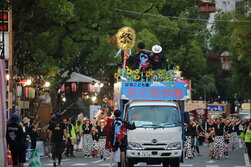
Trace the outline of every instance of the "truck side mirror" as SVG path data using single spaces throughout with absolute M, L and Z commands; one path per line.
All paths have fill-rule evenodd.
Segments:
M 190 113 L 188 112 L 184 112 L 184 121 L 185 123 L 189 123 L 190 121 Z

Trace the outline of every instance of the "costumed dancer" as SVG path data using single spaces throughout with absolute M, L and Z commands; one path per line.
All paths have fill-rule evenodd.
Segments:
M 94 158 L 98 156 L 99 144 L 98 145 L 99 137 L 98 132 L 96 128 L 94 127 L 93 127 L 91 132 L 92 136 L 92 140 L 93 144 L 92 149 L 92 157 Z
M 150 56 L 150 58 L 153 71 L 154 70 L 162 69 L 162 65 L 164 64 L 166 60 L 164 56 L 161 54 L 160 54 L 162 50 L 162 47 L 158 45 L 154 45 L 152 48 L 153 55 L 152 53 Z
M 232 125 L 232 129 L 231 136 L 233 144 L 232 142 L 232 148 L 231 149 L 233 150 L 238 149 L 238 137 L 237 133 L 238 129 L 238 125 L 237 125 L 235 120 L 232 120 L 233 124 Z
M 106 144 L 106 121 L 103 119 L 99 121 L 98 124 L 97 128 L 99 137 L 99 150 L 100 158 L 104 160 L 108 159 L 109 157 L 109 150 L 108 150 L 105 148 Z
M 138 49 L 139 51 L 137 52 L 135 58 L 136 56 L 137 68 L 140 69 L 141 71 L 145 71 L 149 69 L 150 67 L 150 52 L 145 50 L 145 44 L 143 42 L 139 42 L 141 43 L 138 43 Z
M 214 141 L 214 147 L 215 151 L 214 149 L 215 157 L 216 159 L 223 160 L 225 149 L 224 136 L 223 138 L 224 130 L 224 126 L 225 126 L 223 122 L 222 123 L 220 118 L 216 118 L 215 121 L 215 123 L 213 124 L 215 132 L 215 136 L 216 134 Z
M 192 125 L 191 125 L 192 123 L 192 121 L 190 121 L 191 123 L 187 124 L 186 122 L 185 125 L 185 155 L 186 159 L 193 159 L 192 148 L 192 139 L 191 134 L 192 136 L 191 132 L 193 130 L 191 129 Z
M 215 131 L 213 130 L 211 130 L 209 134 L 209 136 L 207 136 L 208 140 L 209 155 L 210 158 L 213 159 L 214 159 L 214 149 L 215 151 L 214 147 L 214 143 Z
M 227 132 L 225 132 L 224 135 L 225 149 L 225 153 L 224 154 L 227 159 L 228 159 L 228 155 L 229 151 L 228 146 L 229 148 L 229 136 Z
M 225 130 L 224 137 L 226 148 L 225 152 L 226 158 L 228 158 L 227 156 L 228 154 L 231 150 L 232 146 L 232 142 L 230 141 L 231 137 L 231 133 L 232 129 L 231 121 L 230 120 L 226 120 L 225 126 Z
M 85 158 L 87 158 L 85 157 L 89 158 L 91 157 L 92 143 L 92 139 L 91 130 L 93 126 L 90 122 L 90 120 L 89 119 L 85 119 L 84 121 L 82 134 L 83 142 L 83 150 Z

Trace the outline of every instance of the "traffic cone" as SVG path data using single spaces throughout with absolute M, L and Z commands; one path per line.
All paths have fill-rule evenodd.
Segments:
M 10 150 L 8 146 L 7 158 L 8 156 L 8 165 L 12 165 L 13 164 L 12 155 Z

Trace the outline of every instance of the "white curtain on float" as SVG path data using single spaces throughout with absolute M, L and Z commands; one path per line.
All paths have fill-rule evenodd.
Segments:
M 5 61 L 4 59 L 0 59 L 0 115 L 0 151 L 0 166 L 3 167 L 7 167 L 7 150 L 6 137 L 5 139 L 6 133 L 6 97 L 6 82 L 5 65 Z

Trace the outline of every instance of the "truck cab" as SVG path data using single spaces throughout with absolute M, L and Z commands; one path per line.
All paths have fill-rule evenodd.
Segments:
M 114 86 L 114 98 L 115 106 L 123 112 L 123 119 L 124 119 L 132 123 L 134 121 L 137 129 L 128 132 L 128 147 L 126 155 L 126 163 L 127 167 L 132 167 L 139 162 L 143 162 L 151 165 L 156 164 L 161 164 L 165 167 L 179 167 L 182 157 L 184 118 L 184 101 L 190 99 L 190 81 L 184 81 L 162 82 L 151 82 L 147 81 L 143 82 L 127 81 L 117 82 Z
M 156 164 L 163 164 L 163 166 L 169 166 L 169 164 L 172 166 L 179 167 L 180 159 L 182 155 L 182 124 L 179 106 L 175 102 L 161 101 L 130 101 L 126 106 L 124 112 L 124 118 L 130 122 L 134 122 L 137 128 L 132 131 L 128 131 L 128 139 L 127 162 L 127 166 L 130 167 L 139 162 L 144 162 L 151 165 Z

